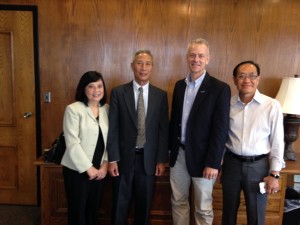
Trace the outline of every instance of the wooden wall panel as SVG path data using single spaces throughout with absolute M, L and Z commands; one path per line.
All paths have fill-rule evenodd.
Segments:
M 0 103 L 1 107 L 0 116 L 0 126 L 11 126 L 15 125 L 15 121 L 13 117 L 14 108 L 14 104 L 12 104 L 14 101 L 14 88 L 12 78 L 13 80 L 13 59 L 12 42 L 13 38 L 11 32 L 0 32 L 0 46 L 1 44 L 0 53 L 0 66 L 2 71 L 0 79 L 0 85 L 1 93 L 5 93 L 5 98 L 1 98 Z
M 262 77 L 259 88 L 262 93 L 275 97 L 280 85 L 282 77 L 300 74 L 300 38 L 300 15 L 297 11 L 300 7 L 300 1 L 294 0 L 200 0 L 65 0 L 0 0 L 0 4 L 38 5 L 39 33 L 39 49 L 41 92 L 41 98 L 44 92 L 50 91 L 52 95 L 52 103 L 41 102 L 42 136 L 42 148 L 48 148 L 62 128 L 61 124 L 65 106 L 73 101 L 75 88 L 81 75 L 88 70 L 98 70 L 104 75 L 109 91 L 115 86 L 131 80 L 132 76 L 130 65 L 133 53 L 140 48 L 146 48 L 151 50 L 154 56 L 155 67 L 152 79 L 152 83 L 168 91 L 170 102 L 174 83 L 179 79 L 184 77 L 187 71 L 185 60 L 186 44 L 192 39 L 199 37 L 206 38 L 211 44 L 211 61 L 208 67 L 209 73 L 230 84 L 233 94 L 237 93 L 232 81 L 232 71 L 234 66 L 241 61 L 251 59 L 255 60 L 261 65 Z M 295 144 L 296 151 L 300 152 L 300 139 Z

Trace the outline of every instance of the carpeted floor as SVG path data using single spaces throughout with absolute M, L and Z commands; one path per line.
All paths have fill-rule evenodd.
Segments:
M 40 207 L 36 206 L 30 206 L 10 205 L 4 205 L 0 204 L 0 225 L 40 225 L 41 218 L 40 215 Z

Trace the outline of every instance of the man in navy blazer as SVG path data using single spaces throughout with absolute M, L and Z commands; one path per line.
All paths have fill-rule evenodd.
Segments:
M 127 217 L 132 195 L 134 195 L 135 203 L 135 225 L 148 225 L 150 220 L 150 212 L 155 176 L 161 176 L 165 169 L 165 165 L 168 161 L 168 104 L 166 92 L 150 84 L 149 80 L 153 66 L 153 58 L 151 52 L 147 50 L 141 50 L 135 53 L 131 66 L 134 73 L 134 80 L 129 83 L 120 86 L 113 89 L 111 93 L 110 105 L 108 143 L 107 146 L 109 165 L 109 173 L 113 178 L 114 196 L 112 225 L 123 225 L 127 224 Z M 146 114 L 145 125 L 145 133 L 146 141 L 143 146 L 137 146 L 137 137 L 138 133 L 137 120 L 137 104 L 139 92 L 139 88 L 143 88 L 143 97 Z
M 212 197 L 213 186 L 218 175 L 225 145 L 228 136 L 229 120 L 229 110 L 231 93 L 229 85 L 209 75 L 205 68 L 209 61 L 209 45 L 206 40 L 199 38 L 189 43 L 187 51 L 187 61 L 190 71 L 186 78 L 178 81 L 175 86 L 173 94 L 171 118 L 170 121 L 170 138 L 169 142 L 170 154 L 170 179 L 172 190 L 172 197 L 171 197 L 173 221 L 174 225 L 186 225 L 190 224 L 190 216 L 189 193 L 191 181 L 193 185 L 195 208 L 195 224 L 199 225 L 212 224 L 213 220 Z

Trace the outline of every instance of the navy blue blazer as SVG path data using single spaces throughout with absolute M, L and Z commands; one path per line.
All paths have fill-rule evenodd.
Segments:
M 185 143 L 185 151 L 186 163 L 189 174 L 193 177 L 202 177 L 204 168 L 209 167 L 217 169 L 221 168 L 221 162 L 226 141 L 228 137 L 230 100 L 231 94 L 229 85 L 213 77 L 207 73 L 200 87 L 193 103 L 187 123 Z M 173 167 L 176 162 L 181 141 L 181 122 L 186 83 L 184 78 L 176 83 L 173 94 L 172 107 L 169 132 L 170 166 Z
M 118 161 L 118 167 L 120 173 L 132 171 L 134 169 L 135 147 L 137 135 L 137 113 L 135 108 L 135 104 L 133 88 L 133 81 L 115 88 L 111 92 L 109 122 L 109 128 L 107 144 L 108 158 L 109 162 Z M 144 162 L 146 174 L 151 175 L 155 173 L 156 164 L 168 162 L 168 111 L 168 106 L 167 93 L 164 91 L 152 85 L 149 85 L 148 104 L 146 118 L 146 142 L 144 146 Z

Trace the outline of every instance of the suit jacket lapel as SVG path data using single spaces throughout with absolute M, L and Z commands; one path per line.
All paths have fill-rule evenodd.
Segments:
M 179 92 L 178 96 L 179 100 L 178 102 L 179 102 L 181 108 L 182 108 L 184 101 L 185 91 L 187 84 L 186 86 L 185 78 L 184 81 L 183 79 L 179 85 L 179 87 L 178 92 Z
M 210 77 L 210 76 L 207 72 L 205 76 L 205 77 L 200 86 L 196 96 L 192 107 L 190 113 L 189 117 L 190 117 L 195 113 L 202 103 L 203 100 L 207 94 L 209 90 L 210 82 L 209 83 Z
M 182 79 L 178 85 L 178 101 L 177 105 L 179 110 L 178 109 L 179 115 L 179 117 L 182 118 L 183 107 L 184 101 L 184 97 L 185 95 L 186 83 L 184 78 L 183 81 Z
M 95 121 L 96 121 L 96 119 L 90 107 L 88 106 L 87 105 L 86 109 L 89 116 Z
M 154 95 L 156 95 L 153 89 L 152 85 L 149 84 L 148 101 L 148 105 L 146 115 L 146 119 L 145 123 L 147 127 L 148 126 L 151 119 L 151 116 L 156 112 L 154 111 L 158 109 L 155 108 L 155 102 L 156 96 Z
M 136 127 L 137 127 L 137 119 L 136 121 L 137 115 L 135 107 L 135 102 L 133 88 L 133 82 L 131 82 L 126 85 L 125 84 L 124 91 L 124 98 L 129 114 L 129 115 Z

